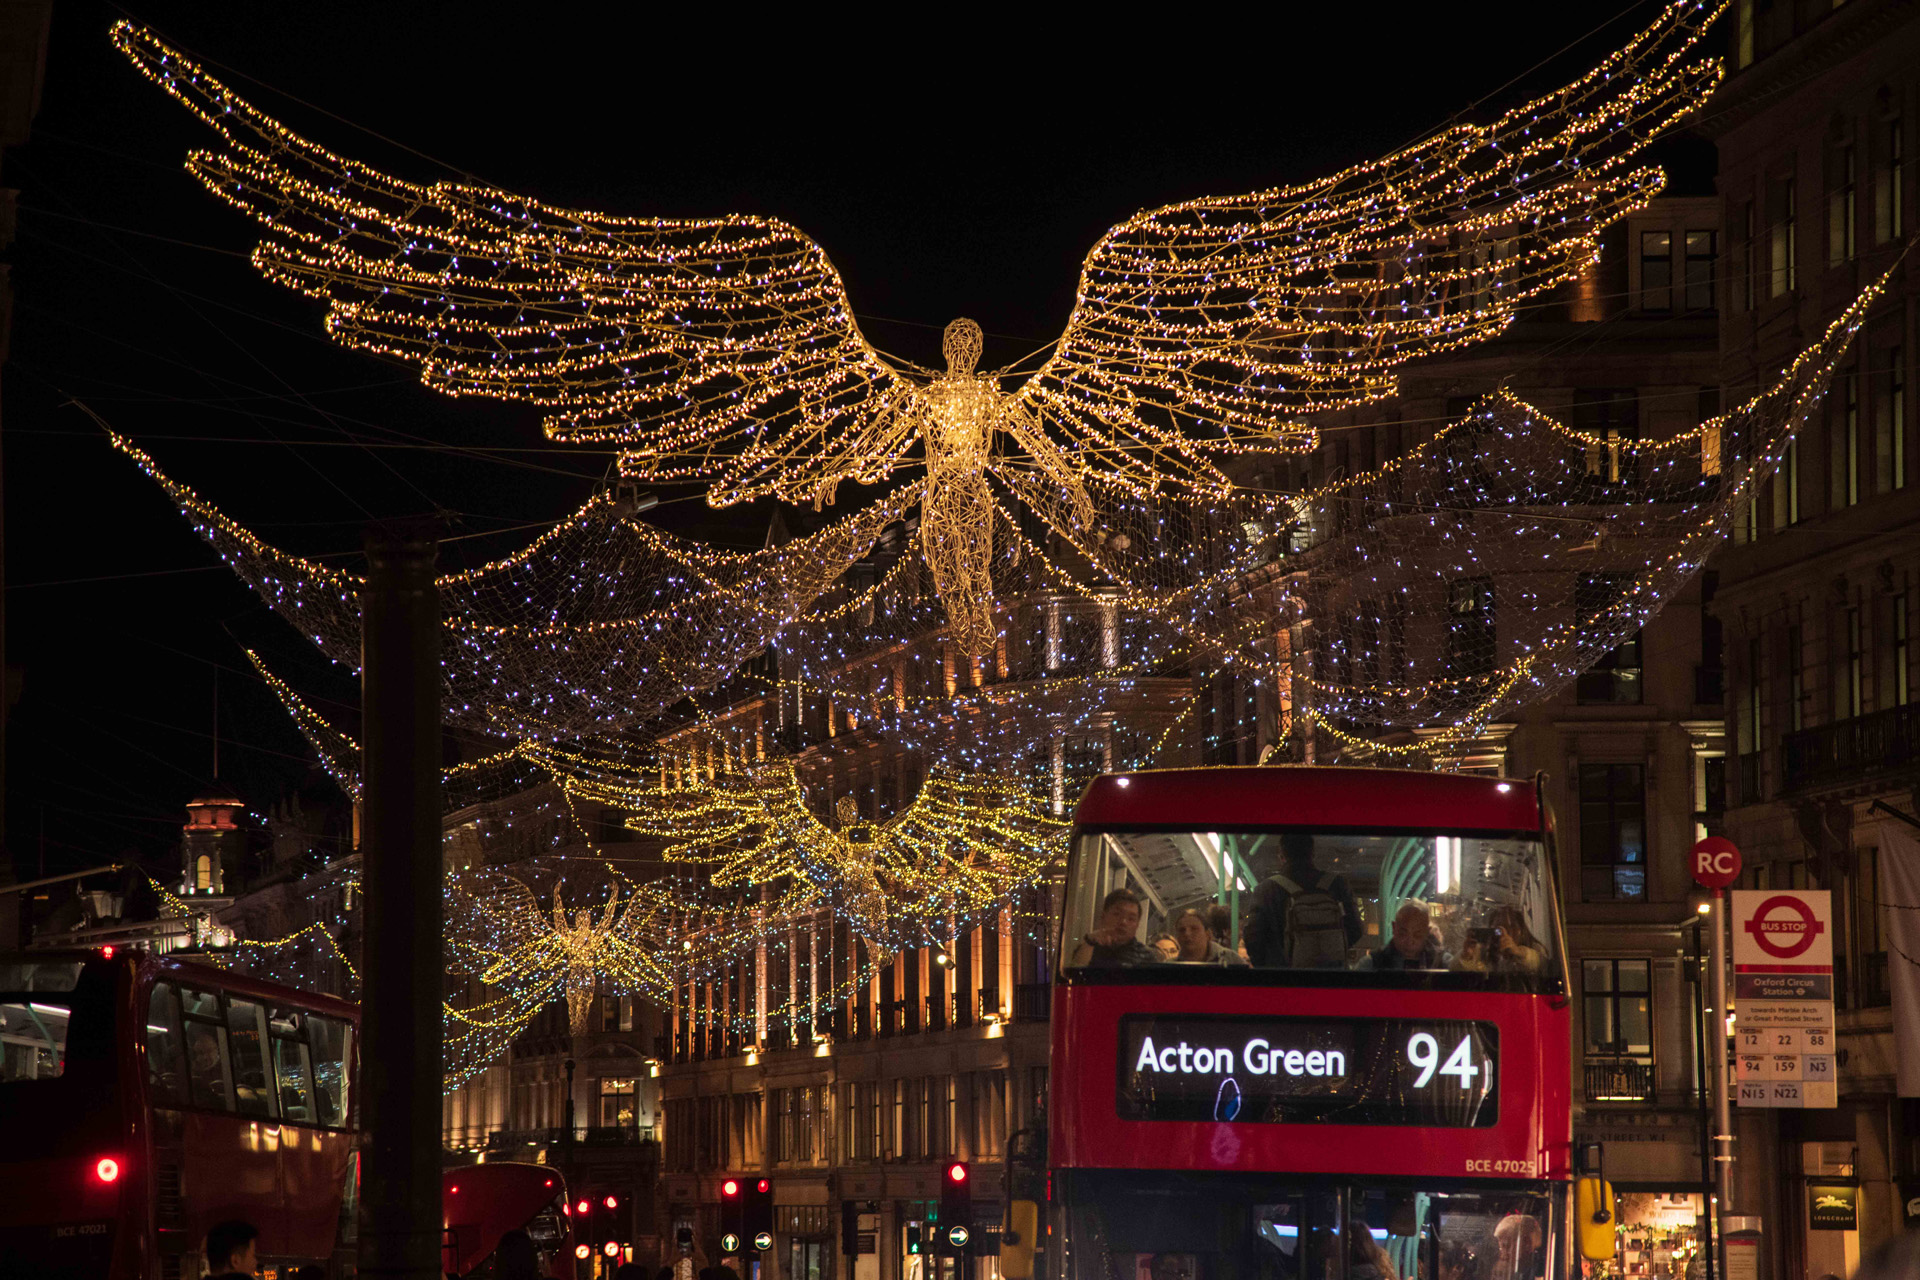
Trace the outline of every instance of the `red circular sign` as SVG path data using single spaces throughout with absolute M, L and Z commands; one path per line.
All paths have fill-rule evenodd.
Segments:
M 1759 905 L 1752 918 L 1744 922 L 1743 926 L 1763 952 L 1780 959 L 1792 959 L 1809 950 L 1826 927 L 1801 899 L 1784 894 L 1767 899 Z M 1784 918 L 1772 918 L 1772 912 L 1783 908 L 1790 914 Z
M 1690 851 L 1690 865 L 1693 878 L 1697 884 L 1710 889 L 1722 889 L 1732 884 L 1742 871 L 1742 860 L 1737 845 L 1723 837 L 1708 837 L 1697 842 Z

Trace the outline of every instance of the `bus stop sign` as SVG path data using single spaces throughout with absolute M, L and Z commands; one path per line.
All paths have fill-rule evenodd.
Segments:
M 1715 890 L 1723 889 L 1734 883 L 1742 870 L 1742 860 L 1737 845 L 1723 837 L 1707 837 L 1693 845 L 1690 854 L 1692 878 L 1703 887 Z

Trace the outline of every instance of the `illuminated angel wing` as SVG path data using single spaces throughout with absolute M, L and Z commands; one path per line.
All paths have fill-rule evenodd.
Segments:
M 1230 197 L 1198 199 L 1141 213 L 1108 231 L 1084 262 L 1076 307 L 1055 352 L 1019 392 L 1031 412 L 1085 466 L 1146 489 L 1173 475 L 1210 488 L 1223 482 L 1209 460 L 1223 450 L 1276 447 L 1275 430 L 1303 415 L 1390 395 L 1402 363 L 1492 336 L 1511 322 L 1519 305 L 1568 280 L 1596 253 L 1599 230 L 1647 202 L 1663 185 L 1658 169 L 1632 166 L 1650 139 L 1701 104 L 1721 78 L 1717 61 L 1691 55 L 1716 6 L 1684 0 L 1578 82 L 1508 113 L 1488 126 L 1456 126 L 1392 155 L 1308 185 Z
M 877 483 L 912 443 L 914 419 L 894 413 L 908 385 L 865 341 L 849 310 L 842 281 L 819 245 L 779 220 L 741 216 L 692 220 L 618 218 L 546 205 L 477 183 L 408 183 L 327 151 L 248 104 L 199 66 L 137 25 L 121 20 L 112 39 L 138 68 L 217 131 L 227 145 L 191 153 L 187 167 L 210 191 L 257 219 L 264 231 L 252 259 L 267 278 L 327 302 L 326 330 L 342 343 L 418 365 L 424 383 L 441 392 L 527 401 L 546 410 L 545 429 L 554 440 L 618 443 L 628 474 L 709 481 L 716 504 L 770 492 L 790 501 L 821 502 L 842 478 Z

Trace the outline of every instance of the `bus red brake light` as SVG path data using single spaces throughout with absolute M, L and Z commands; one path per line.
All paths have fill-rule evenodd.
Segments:
M 111 944 L 101 947 L 101 954 L 103 959 L 110 959 L 114 956 L 116 948 Z
M 119 1177 L 121 1171 L 119 1161 L 112 1157 L 101 1157 L 94 1166 L 94 1173 L 99 1182 L 106 1184 L 114 1183 Z

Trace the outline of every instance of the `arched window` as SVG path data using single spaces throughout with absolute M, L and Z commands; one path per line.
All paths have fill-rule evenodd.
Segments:
M 212 891 L 212 864 L 210 856 L 203 854 L 198 857 L 196 861 L 194 879 L 194 887 L 196 891 Z

